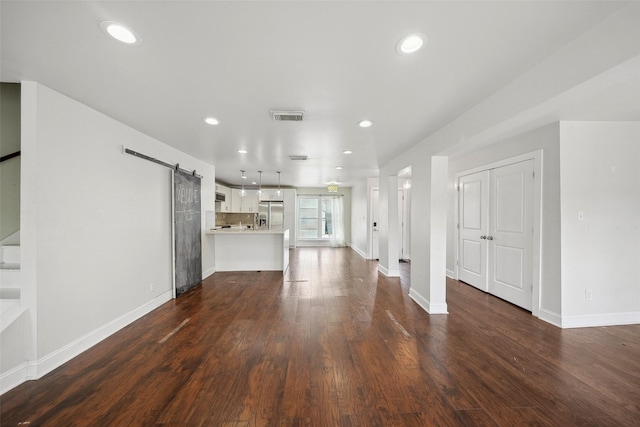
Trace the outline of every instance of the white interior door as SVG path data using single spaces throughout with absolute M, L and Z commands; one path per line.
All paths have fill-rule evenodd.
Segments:
M 533 215 L 533 191 L 534 167 L 533 160 L 526 161 L 498 168 L 491 171 L 490 203 L 490 230 L 487 238 L 489 255 L 488 284 L 489 292 L 512 303 L 529 310 L 532 308 L 532 271 Z
M 378 229 L 379 221 L 379 191 L 376 187 L 371 190 L 370 201 L 371 227 L 371 253 L 372 259 L 379 259 L 379 233 Z
M 487 249 L 486 238 L 488 227 L 489 201 L 489 171 L 480 172 L 460 177 L 458 181 L 459 201 L 459 260 L 458 279 L 482 290 L 487 292 Z

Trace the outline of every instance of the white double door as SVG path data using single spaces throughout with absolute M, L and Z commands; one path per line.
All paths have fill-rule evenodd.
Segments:
M 533 159 L 459 177 L 458 181 L 459 201 L 459 215 L 458 276 L 460 280 L 526 309 L 532 310 L 533 254 L 533 198 L 534 164 Z

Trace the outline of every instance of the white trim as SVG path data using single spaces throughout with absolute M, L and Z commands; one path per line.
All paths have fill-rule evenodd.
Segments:
M 5 307 L 2 307 L 1 319 L 0 332 L 4 331 L 5 329 L 15 321 L 24 313 L 28 310 L 28 307 L 25 307 L 20 304 L 19 300 L 11 301 L 4 303 Z M 9 305 L 8 309 L 6 306 Z
M 448 314 L 447 303 L 436 304 L 432 304 L 423 296 L 419 293 L 413 288 L 411 288 L 409 294 L 410 298 L 415 302 L 426 312 L 431 315 L 440 314 Z
M 451 279 L 456 280 L 457 280 L 455 273 L 456 272 L 447 268 L 446 271 L 446 276 Z
M 202 275 L 202 280 L 206 279 L 207 278 L 216 272 L 215 267 L 215 266 L 204 271 Z
M 358 247 L 351 245 L 348 246 L 353 250 L 360 256 L 364 259 L 367 259 L 366 253 L 361 250 Z
M 29 379 L 27 373 L 29 369 L 27 364 L 29 363 L 25 362 L 0 375 L 0 395 L 5 393 L 16 387 L 24 382 Z
M 164 304 L 172 299 L 172 291 L 170 290 L 124 315 L 94 330 L 36 361 L 27 362 L 7 372 L 0 377 L 3 393 L 28 380 L 38 379 L 42 377 L 125 327 Z
M 378 267 L 378 271 L 382 274 L 387 277 L 400 277 L 400 271 L 398 270 L 390 270 L 383 266 L 379 264 Z
M 576 328 L 591 327 L 610 326 L 623 325 L 640 324 L 640 311 L 635 312 L 591 314 L 587 315 L 563 316 L 561 322 L 561 328 Z
M 539 313 L 539 319 L 558 327 L 562 327 L 562 317 L 557 313 L 547 310 L 543 308 L 540 308 Z

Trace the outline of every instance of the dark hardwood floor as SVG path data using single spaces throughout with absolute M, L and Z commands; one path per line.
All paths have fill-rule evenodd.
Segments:
M 0 422 L 2 426 L 347 426 L 525 426 L 640 426 L 640 325 L 562 330 L 537 319 L 523 310 L 457 281 L 447 281 L 448 315 L 427 315 L 408 296 L 408 264 L 402 264 L 403 280 L 378 275 L 376 262 L 364 260 L 349 249 L 305 248 L 292 251 L 290 271 L 284 276 L 274 272 L 216 273 L 197 288 L 155 310 L 38 381 L 30 381 L 1 396 Z

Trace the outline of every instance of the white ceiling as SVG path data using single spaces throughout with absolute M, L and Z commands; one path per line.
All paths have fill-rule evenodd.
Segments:
M 416 144 L 575 39 L 622 6 L 622 2 L 546 1 L 527 2 L 343 1 L 162 1 L 114 2 L 1 1 L 1 81 L 35 80 L 180 150 L 215 165 L 217 180 L 239 186 L 241 169 L 247 170 L 248 179 L 257 180 L 259 170 L 263 170 L 263 185 L 277 184 L 276 170 L 282 171 L 282 185 L 323 186 L 334 180 L 346 187 L 365 177 L 377 176 L 378 168 L 409 147 Z M 575 95 L 580 102 L 564 102 L 540 114 L 550 120 L 574 115 L 584 119 L 597 119 L 599 109 L 588 108 L 588 101 Z M 125 46 L 107 37 L 100 29 L 101 21 L 118 21 L 134 29 L 143 38 L 142 46 Z M 414 31 L 428 35 L 428 45 L 414 56 L 401 56 L 394 51 L 397 40 Z M 273 122 L 270 109 L 304 109 L 304 122 Z M 617 109 L 629 91 L 619 85 L 602 94 Z M 215 116 L 221 123 L 214 127 L 202 123 L 205 116 Z M 375 123 L 368 129 L 359 128 L 356 123 L 366 117 Z M 309 155 L 307 162 L 292 162 L 288 155 Z M 630 82 L 634 94 L 640 94 L 638 78 Z M 640 119 L 637 108 L 628 119 Z M 237 154 L 239 148 L 248 149 L 248 155 Z M 341 154 L 346 148 L 354 151 L 351 155 Z

